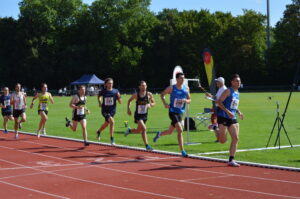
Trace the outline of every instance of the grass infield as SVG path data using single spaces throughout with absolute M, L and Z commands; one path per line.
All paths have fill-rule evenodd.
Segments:
M 265 147 L 271 132 L 276 116 L 276 101 L 279 101 L 280 107 L 280 114 L 283 113 L 289 93 L 284 92 L 278 93 L 241 93 L 239 109 L 244 113 L 245 117 L 243 121 L 239 120 L 240 126 L 239 149 L 243 149 L 260 148 Z M 155 95 L 156 106 L 150 109 L 147 123 L 149 144 L 155 149 L 170 151 L 179 152 L 179 147 L 177 141 L 177 133 L 175 132 L 171 135 L 162 137 L 155 143 L 152 142 L 156 132 L 167 129 L 170 123 L 168 116 L 168 110 L 164 108 L 160 99 L 159 95 Z M 294 167 L 300 168 L 300 147 L 257 151 L 238 152 L 236 155 L 237 160 Z M 82 139 L 81 127 L 79 125 L 76 132 L 72 132 L 70 129 L 65 127 L 65 117 L 71 118 L 71 109 L 68 105 L 71 97 L 54 97 L 55 105 L 50 105 L 49 112 L 49 119 L 47 123 L 47 134 L 50 135 Z M 126 110 L 127 102 L 129 95 L 122 95 L 123 104 L 117 104 L 117 113 L 115 116 L 115 142 L 118 144 L 140 147 L 145 147 L 140 134 L 131 134 L 124 138 L 125 125 L 123 121 L 128 121 L 129 126 L 133 128 L 137 126 L 133 121 L 133 117 L 129 117 Z M 186 151 L 190 154 L 219 151 L 228 151 L 230 144 L 230 137 L 228 134 L 228 142 L 224 144 L 215 143 L 214 133 L 208 130 L 207 127 L 201 124 L 196 131 L 190 132 L 190 142 L 199 142 L 202 144 L 196 145 L 185 145 Z M 299 120 L 300 110 L 300 92 L 293 92 L 284 122 L 285 128 L 293 145 L 300 145 L 300 124 Z M 88 136 L 89 140 L 96 141 L 96 131 L 104 121 L 99 109 L 96 97 L 88 97 L 87 106 L 92 113 L 87 116 L 88 126 Z M 191 94 L 192 102 L 190 106 L 190 115 L 194 116 L 205 108 L 211 107 L 211 101 L 205 99 L 204 94 Z M 40 119 L 37 113 L 37 101 L 34 108 L 26 110 L 27 116 L 27 122 L 23 124 L 22 131 L 35 132 L 37 128 Z M 110 142 L 108 127 L 102 134 L 101 142 Z M 281 131 L 280 141 L 282 146 L 289 144 L 284 131 Z M 228 154 L 211 154 L 205 156 L 227 159 Z M 278 132 L 276 126 L 269 147 L 273 146 Z M 13 129 L 13 122 L 9 121 L 9 129 Z M 131 110 L 135 111 L 135 103 L 132 103 Z M 31 103 L 32 98 L 28 97 L 27 104 Z M 187 141 L 186 133 L 184 133 L 185 142 Z M 1 117 L 1 124 L 3 120 Z

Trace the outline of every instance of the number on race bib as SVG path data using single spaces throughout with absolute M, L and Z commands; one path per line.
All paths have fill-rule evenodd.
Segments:
M 238 109 L 239 99 L 237 99 L 233 98 L 230 106 L 231 109 L 236 110 Z
M 175 98 L 174 102 L 174 106 L 175 108 L 179 108 L 179 109 L 183 108 L 184 104 L 183 99 L 179 99 Z
M 146 114 L 147 112 L 147 105 L 138 105 L 138 114 Z
M 106 97 L 105 96 L 104 101 L 105 106 L 110 106 L 114 105 L 114 98 L 112 97 Z
M 10 100 L 5 100 L 4 103 L 5 106 L 9 106 L 10 104 Z
M 47 106 L 47 104 L 45 103 L 41 103 L 40 106 L 40 110 L 46 110 Z
M 84 115 L 85 113 L 85 108 L 83 107 L 84 108 L 77 109 L 77 115 Z

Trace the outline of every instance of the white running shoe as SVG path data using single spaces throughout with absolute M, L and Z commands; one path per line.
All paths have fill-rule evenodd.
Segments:
M 42 131 L 43 135 L 47 135 L 46 130 L 44 128 Z
M 15 135 L 15 139 L 18 139 L 19 136 L 17 132 Z
M 241 165 L 237 163 L 237 162 L 233 160 L 229 162 L 228 161 L 228 166 L 234 167 L 238 167 Z
M 40 138 L 40 131 L 37 131 L 37 137 Z

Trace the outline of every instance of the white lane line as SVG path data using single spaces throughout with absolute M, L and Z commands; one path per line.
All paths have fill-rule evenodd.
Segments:
M 200 180 L 213 179 L 217 179 L 222 178 L 231 177 L 234 175 L 225 175 L 221 176 L 217 176 L 209 177 L 197 178 L 193 179 L 189 179 L 179 180 L 183 182 L 196 181 Z
M 92 181 L 74 177 L 69 176 L 48 171 L 40 170 L 42 169 L 31 168 L 31 169 L 47 173 L 48 174 L 50 174 L 62 177 L 79 181 L 88 183 L 95 184 L 118 189 L 129 191 L 136 192 L 144 194 L 157 196 L 160 197 L 175 199 L 184 199 L 182 198 L 168 195 L 153 193 L 155 192 L 141 191 L 141 190 L 124 187 L 108 184 Z M 43 155 L 29 152 L 22 150 L 12 148 L 8 147 L 0 146 L 2 148 L 4 148 L 18 151 L 32 154 L 37 155 Z M 16 162 L 6 161 L 13 164 L 21 166 L 25 166 L 26 165 L 15 163 Z M 73 161 L 71 162 L 75 162 L 77 161 Z M 52 156 L 48 156 L 51 157 L 52 159 Z M 47 156 L 45 155 L 44 155 L 42 156 Z M 60 159 L 62 159 L 61 157 Z M 71 161 L 70 159 L 69 161 Z M 94 165 L 93 167 L 95 167 Z M 1 180 L 0 182 L 2 182 Z
M 67 197 L 65 197 L 54 194 L 49 193 L 41 191 L 34 189 L 33 189 L 26 187 L 14 184 L 0 180 L 0 184 L 1 183 L 15 187 L 23 189 L 34 192 L 39 193 L 45 195 L 51 196 L 57 198 L 66 199 L 70 199 Z
M 213 185 L 201 183 L 187 182 L 182 182 L 182 181 L 170 178 L 159 177 L 155 176 L 147 175 L 131 172 L 115 169 L 103 167 L 104 166 L 94 166 L 96 167 L 108 170 L 130 174 L 135 175 L 158 179 L 172 181 L 184 183 L 188 183 L 196 185 L 206 186 L 209 187 L 225 189 L 230 190 L 240 191 L 244 192 L 260 194 L 265 195 L 275 196 L 279 197 L 299 199 L 300 197 L 289 196 L 285 195 L 275 194 L 271 193 L 261 192 L 251 190 L 228 187 Z M 16 150 L 21 151 L 27 153 L 29 153 L 31 152 L 20 150 L 11 148 L 12 150 Z M 171 165 L 159 164 L 155 163 L 151 163 L 149 164 L 154 164 L 166 166 L 170 166 Z M 45 145 L 47 144 L 34 143 L 34 142 L 32 144 L 41 145 Z M 40 155 L 42 154 L 30 153 L 35 155 Z M 200 171 L 197 169 L 193 169 L 191 170 Z M 76 161 L 68 160 L 71 162 L 75 162 Z M 223 173 L 221 172 L 214 172 L 217 173 Z M 239 175 L 234 175 L 234 174 L 232 175 L 237 176 Z M 54 156 L 50 156 L 48 157 L 52 157 Z M 299 182 L 296 183 L 299 184 Z
M 49 168 L 60 167 L 75 166 L 83 165 L 83 163 L 79 163 L 75 164 L 67 164 L 61 165 L 45 166 L 34 166 L 30 167 L 26 166 L 24 167 L 20 167 L 4 168 L 0 168 L 0 171 L 13 170 L 18 170 L 35 168 Z M 2 161 L 1 159 L 0 161 Z
M 264 147 L 262 148 L 257 148 L 243 149 L 239 149 L 235 152 L 241 152 L 256 151 L 269 150 L 278 149 L 279 147 L 267 147 L 269 148 Z M 229 153 L 229 151 L 217 151 L 215 152 L 211 152 L 197 153 L 193 155 L 204 155 L 219 154 Z M 282 148 L 291 148 L 291 146 L 289 145 L 287 146 L 280 146 L 281 149 Z M 300 147 L 300 145 L 293 145 L 293 147 Z
M 300 184 L 300 182 L 298 181 L 290 181 L 286 180 L 274 179 L 259 177 L 249 176 L 245 175 L 233 174 L 229 174 L 238 177 L 254 179 L 259 180 L 269 181 L 285 183 L 298 184 Z M 224 172 L 210 171 L 202 169 L 184 168 L 183 166 L 182 168 L 195 171 L 209 173 L 224 175 L 228 175 L 228 173 Z M 69 149 L 71 148 L 56 146 L 58 145 L 52 145 L 40 143 L 33 142 L 27 141 L 23 141 L 25 142 L 37 145 L 48 146 L 56 147 L 58 148 L 65 149 Z M 107 154 L 95 152 L 81 150 L 77 150 L 79 151 L 91 154 L 103 155 L 107 155 Z M 155 165 L 164 166 L 170 166 L 170 165 L 154 162 L 145 162 L 147 163 Z M 131 159 L 123 157 L 115 157 L 115 158 L 131 160 Z M 75 161 L 67 160 L 66 161 L 74 162 Z M 181 159 L 181 157 L 176 157 L 179 159 Z M 55 158 L 57 157 L 49 156 Z M 40 155 L 42 155 L 41 153 Z M 174 158 L 176 158 L 175 156 Z

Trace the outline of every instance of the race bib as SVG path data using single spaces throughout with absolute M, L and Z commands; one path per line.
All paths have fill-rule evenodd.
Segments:
M 230 107 L 231 109 L 236 110 L 238 109 L 239 99 L 234 99 L 233 97 Z
M 146 105 L 138 105 L 138 114 L 146 114 L 147 112 L 147 110 L 148 106 Z
M 40 110 L 44 110 L 42 111 L 46 110 L 47 106 L 47 104 L 45 103 L 41 103 L 40 106 Z
M 172 105 L 176 108 L 180 108 L 179 109 L 183 108 L 184 104 L 183 99 L 179 99 L 175 98 L 174 100 L 174 104 Z
M 77 113 L 77 115 L 84 115 L 85 113 L 85 108 L 80 108 L 82 109 L 76 109 Z
M 10 100 L 5 100 L 4 103 L 5 106 L 10 106 Z
M 105 97 L 104 100 L 104 105 L 106 106 L 110 106 L 114 105 L 114 98 L 112 97 Z

